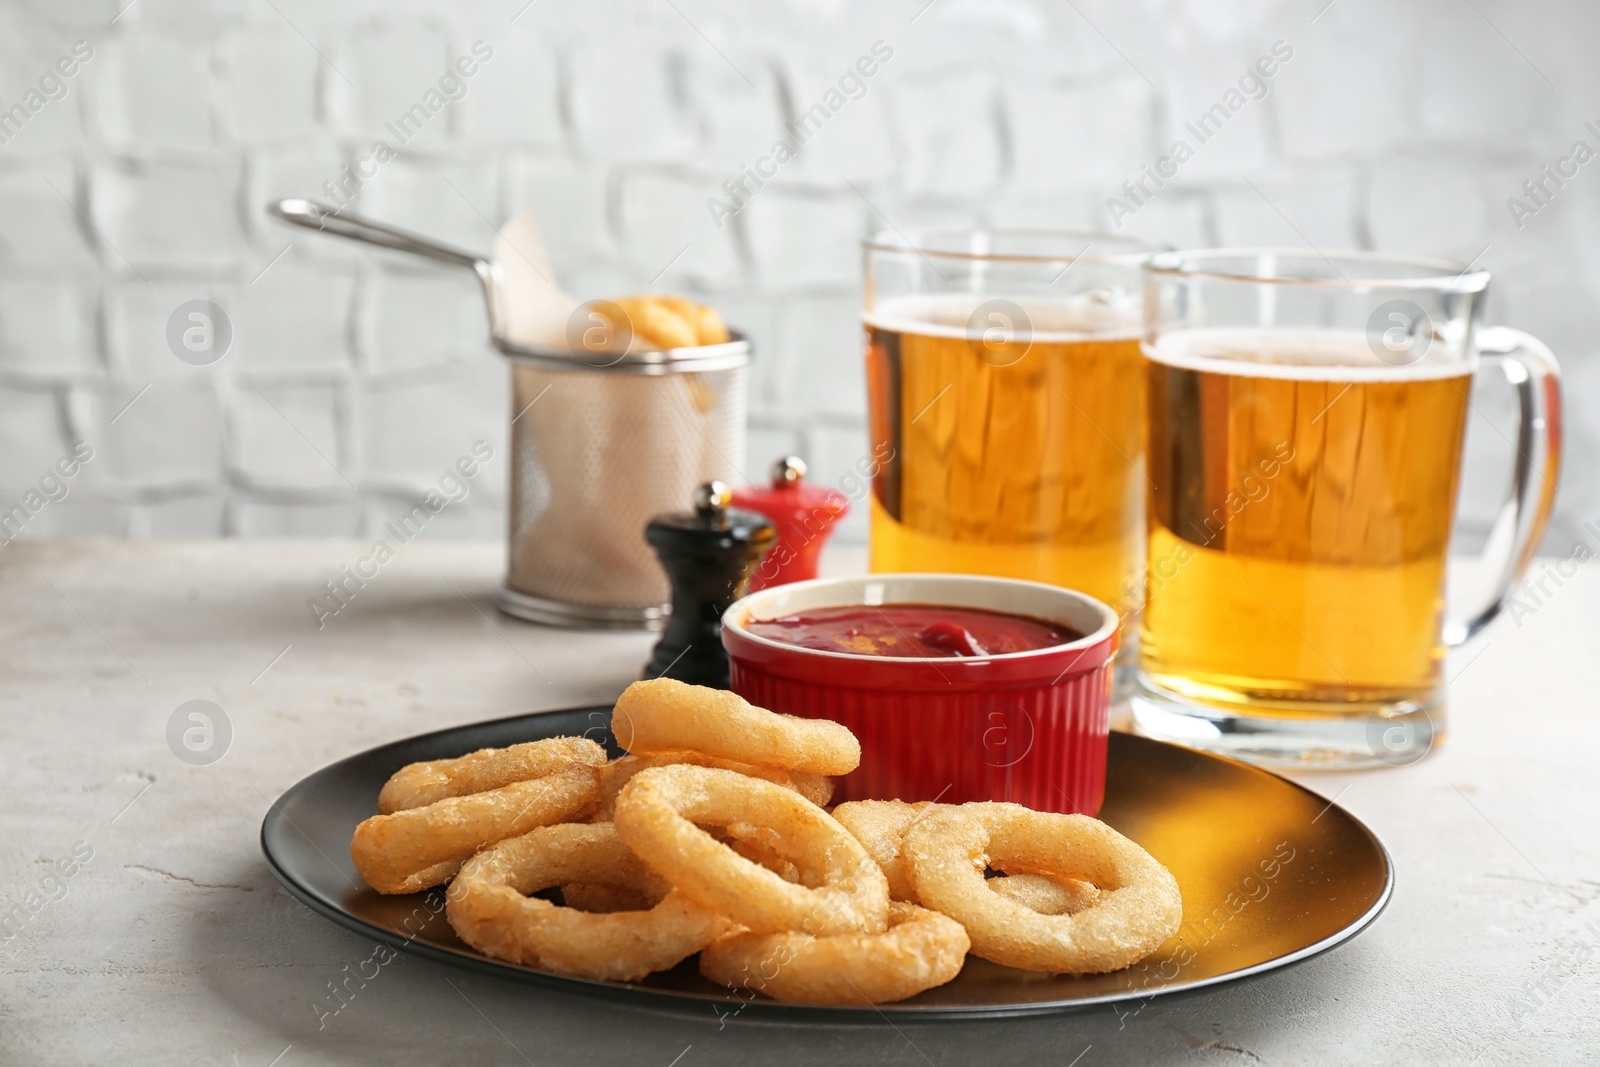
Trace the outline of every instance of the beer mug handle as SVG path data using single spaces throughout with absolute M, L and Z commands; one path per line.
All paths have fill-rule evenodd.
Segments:
M 1478 329 L 1477 342 L 1483 366 L 1499 367 L 1516 391 L 1519 414 L 1514 445 L 1516 454 L 1508 497 L 1496 516 L 1483 557 L 1486 566 L 1494 570 L 1494 586 L 1487 603 L 1466 618 L 1446 620 L 1442 639 L 1451 648 L 1471 639 L 1500 613 L 1532 561 L 1551 519 L 1561 458 L 1561 404 L 1559 368 L 1551 351 L 1535 337 L 1503 326 Z

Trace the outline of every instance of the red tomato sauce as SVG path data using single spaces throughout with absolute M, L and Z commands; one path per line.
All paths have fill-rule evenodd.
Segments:
M 1065 625 L 1036 618 L 973 608 L 917 604 L 895 604 L 880 606 L 848 606 L 820 608 L 767 620 L 749 620 L 745 628 L 756 636 L 821 651 L 899 658 L 975 658 L 1042 649 L 1081 639 L 1084 634 Z

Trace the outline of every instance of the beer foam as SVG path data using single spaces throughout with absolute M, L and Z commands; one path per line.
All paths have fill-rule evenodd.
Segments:
M 1151 360 L 1184 369 L 1218 374 L 1318 381 L 1402 381 L 1456 377 L 1470 374 L 1474 368 L 1466 356 L 1449 351 L 1448 343 L 1435 339 L 1419 361 L 1409 364 L 1393 364 L 1379 358 L 1365 333 L 1351 330 L 1204 328 L 1165 332 L 1155 343 L 1143 343 L 1143 353 Z
M 1011 297 L 994 293 L 921 295 L 892 298 L 863 313 L 863 320 L 870 326 L 896 332 L 962 339 L 978 338 L 996 323 L 981 313 L 985 304 L 1000 301 L 1020 307 L 1027 322 L 1009 324 L 1021 338 L 1047 342 L 1137 338 L 1140 330 L 1140 304 L 1138 294 L 1109 286 L 1062 298 Z M 982 321 L 972 321 L 979 314 Z

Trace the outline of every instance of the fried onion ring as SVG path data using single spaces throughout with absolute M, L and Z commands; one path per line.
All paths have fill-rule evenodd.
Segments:
M 613 712 L 612 731 L 619 744 L 631 753 L 641 754 L 688 750 L 719 758 L 796 770 L 815 775 L 842 775 L 854 770 L 860 763 L 860 744 L 846 727 L 830 720 L 793 717 L 754 707 L 734 693 L 689 685 L 672 679 L 662 678 L 632 683 L 619 698 Z
M 556 737 L 497 749 L 487 748 L 457 758 L 414 763 L 402 768 L 389 778 L 379 794 L 378 811 L 385 814 L 426 805 L 448 797 L 473 794 L 544 776 L 575 763 L 599 767 L 607 761 L 604 749 L 593 741 L 578 737 Z
M 902 1000 L 951 980 L 961 971 L 970 942 L 961 925 L 943 915 L 904 902 L 891 903 L 886 932 L 879 934 L 843 934 L 819 937 L 794 932 L 769 934 L 733 933 L 720 938 L 701 951 L 700 970 L 705 977 L 734 989 L 751 989 L 779 1001 L 816 1004 L 882 1003 Z
M 916 902 L 918 898 L 902 854 L 903 837 L 907 828 L 932 806 L 929 801 L 913 803 L 896 800 L 867 800 L 842 803 L 832 810 L 833 817 L 855 836 L 884 872 L 892 900 Z
M 582 911 L 601 914 L 625 911 L 646 911 L 660 903 L 670 889 L 669 885 L 659 892 L 647 892 L 641 889 L 621 888 L 590 883 L 567 883 L 560 886 L 563 905 Z
M 362 876 L 372 888 L 385 895 L 416 892 L 448 880 L 454 872 L 450 861 L 458 862 L 483 847 L 542 826 L 583 817 L 599 799 L 599 768 L 574 763 L 554 773 L 471 795 L 446 798 L 421 807 L 370 817 L 356 827 L 351 844 L 351 857 Z
M 395 895 L 419 892 L 430 887 L 447 883 L 456 876 L 464 862 L 465 858 L 456 858 L 439 863 L 416 872 L 402 879 L 389 890 L 388 894 Z
M 503 841 L 469 860 L 448 892 L 446 917 L 463 941 L 487 955 L 557 973 L 595 979 L 629 981 L 672 967 L 727 930 L 727 920 L 674 891 L 649 910 L 595 914 L 526 895 L 565 882 L 634 890 L 650 885 L 653 875 L 628 849 L 610 824 L 567 824 L 544 827 Z
M 712 833 L 713 837 L 726 844 L 739 855 L 773 871 L 787 882 L 802 884 L 802 876 L 799 868 L 782 854 L 780 834 L 770 828 L 754 826 L 744 823 L 734 823 Z
M 643 755 L 625 755 L 601 766 L 601 800 L 590 822 L 612 821 L 616 797 L 634 775 L 651 767 L 684 764 L 722 768 L 765 780 L 792 789 L 821 807 L 816 797 L 821 796 L 824 803 L 832 793 L 832 781 L 824 777 L 789 771 L 780 767 L 768 766 L 727 759 L 692 751 L 666 751 Z
M 887 920 L 888 892 L 883 873 L 853 836 L 823 811 L 789 789 L 722 769 L 679 765 L 647 769 L 634 776 L 616 800 L 616 831 L 637 855 L 691 899 L 758 934 L 798 930 L 818 936 L 850 932 L 881 933 Z M 802 884 L 791 883 L 770 869 L 740 855 L 695 824 L 724 828 L 744 823 L 774 830 L 773 846 L 798 869 Z
M 790 769 L 789 774 L 792 788 L 818 807 L 825 807 L 832 798 L 835 786 L 833 780 L 828 776 Z
M 1101 973 L 1122 969 L 1154 951 L 1179 929 L 1183 906 L 1176 881 L 1168 871 L 1142 848 L 1097 820 L 1085 816 L 1035 812 L 1014 804 L 986 803 L 934 811 L 908 829 L 903 846 L 912 881 L 923 904 L 953 918 L 967 930 L 974 954 L 1006 966 L 1056 973 Z M 983 873 L 986 867 L 1089 881 L 1101 891 L 1094 905 L 1074 915 L 1043 915 L 988 888 Z
M 630 880 L 630 884 L 625 887 L 593 883 L 565 883 L 560 886 L 563 905 L 587 912 L 606 913 L 625 911 L 646 911 L 660 903 L 674 887 L 633 857 L 633 862 L 642 874 Z M 599 822 L 591 817 L 590 822 Z
M 1023 905 L 1042 915 L 1066 915 L 1075 914 L 1093 905 L 1100 896 L 1100 890 L 1089 882 L 1077 879 L 1052 879 L 1042 875 L 1018 872 L 1008 876 L 987 879 L 988 887 L 996 894 Z
M 919 899 L 903 853 L 905 831 L 926 813 L 955 806 L 916 802 L 867 800 L 843 803 L 831 812 L 836 819 L 856 836 L 885 873 L 892 900 L 916 903 Z M 1077 879 L 1051 878 L 1036 874 L 1013 872 L 1011 877 L 988 878 L 989 889 L 1044 915 L 1072 914 L 1090 906 L 1100 893 L 1091 883 Z

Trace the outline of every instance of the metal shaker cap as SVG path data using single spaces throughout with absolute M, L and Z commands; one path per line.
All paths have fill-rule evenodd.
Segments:
M 730 485 L 717 479 L 698 485 L 693 494 L 692 510 L 656 515 L 646 528 L 646 538 L 659 549 L 665 544 L 682 548 L 695 547 L 706 550 L 727 550 L 733 546 L 758 545 L 764 550 L 775 538 L 775 531 L 768 518 L 756 512 L 732 507 L 733 493 Z
M 807 475 L 808 469 L 804 461 L 798 456 L 789 455 L 781 458 L 774 463 L 770 471 L 771 488 L 780 489 L 798 485 Z
M 713 480 L 697 486 L 693 496 L 693 505 L 697 515 L 707 518 L 717 517 L 732 504 L 732 490 L 727 484 L 719 480 Z

